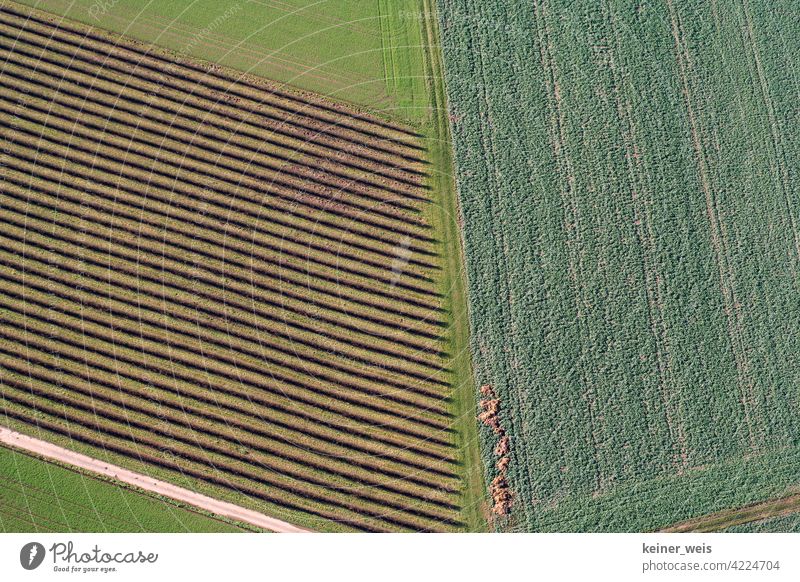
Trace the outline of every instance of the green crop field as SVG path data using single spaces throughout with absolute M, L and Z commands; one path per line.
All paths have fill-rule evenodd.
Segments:
M 793 3 L 754 0 L 680 1 L 524 1 L 438 0 L 468 268 L 472 350 L 477 384 L 488 384 L 499 400 L 499 431 L 482 429 L 484 458 L 489 479 L 506 478 L 513 499 L 510 515 L 496 520 L 497 528 L 546 531 L 651 530 L 681 520 L 779 495 L 800 478 L 800 206 L 798 113 L 800 26 Z M 497 434 L 509 435 L 510 448 L 501 470 L 496 467 Z
M 731 527 L 723 531 L 731 533 L 796 533 L 800 532 L 800 515 L 796 514 L 782 516 L 740 525 Z
M 23 4 L 170 49 L 182 55 L 198 58 L 370 108 L 391 115 L 417 120 L 427 116 L 429 102 L 421 18 L 417 6 L 420 0 L 241 0 L 233 2 L 214 0 L 173 0 L 146 2 L 135 0 L 23 0 Z
M 18 452 L 0 445 L 0 532 L 226 532 L 243 531 L 240 527 L 201 514 L 164 501 Z

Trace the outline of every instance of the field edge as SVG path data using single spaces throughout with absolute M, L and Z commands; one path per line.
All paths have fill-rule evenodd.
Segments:
M 459 224 L 462 216 L 456 183 L 453 144 L 449 121 L 445 74 L 437 7 L 434 0 L 421 0 L 423 31 L 427 39 L 426 68 L 432 85 L 430 92 L 432 118 L 427 138 L 428 156 L 434 170 L 431 174 L 433 192 L 439 192 L 438 212 L 433 218 L 434 229 L 442 235 L 444 277 L 442 283 L 451 319 L 451 336 L 448 346 L 452 354 L 453 384 L 453 414 L 464 481 L 462 514 L 470 532 L 488 532 L 485 474 L 478 435 L 476 386 L 472 363 L 469 335 L 469 314 L 463 234 Z
M 238 529 L 243 533 L 247 532 L 270 533 L 255 526 L 206 511 L 205 509 L 181 502 L 102 475 L 95 473 L 74 465 L 69 464 L 53 458 L 49 458 L 8 443 L 0 443 L 0 453 L 4 452 L 26 458 L 31 461 L 63 470 L 88 479 L 102 487 L 112 487 L 130 493 L 154 503 L 161 503 L 166 504 L 178 510 L 189 512 L 203 518 L 219 522 Z M 207 530 L 194 530 L 186 533 L 205 533 Z M 87 529 L 78 531 L 81 533 L 96 533 Z M 21 531 L 6 531 L 6 533 L 25 533 Z
M 402 129 L 419 130 L 425 124 L 419 117 L 407 117 L 401 114 L 392 113 L 393 109 L 383 109 L 328 93 L 318 92 L 287 81 L 281 81 L 271 77 L 261 75 L 227 64 L 218 63 L 202 57 L 187 53 L 150 41 L 142 40 L 135 36 L 131 36 L 59 13 L 48 11 L 42 8 L 13 0 L 0 0 L 0 6 L 11 5 L 20 10 L 28 11 L 55 23 L 63 21 L 81 27 L 87 28 L 111 42 L 121 38 L 131 43 L 148 48 L 148 53 L 178 61 L 196 64 L 208 69 L 222 69 L 236 72 L 239 76 L 238 81 L 251 81 L 278 89 L 299 97 L 313 98 L 334 107 L 343 108 L 359 114 L 369 116 L 379 121 L 398 124 Z

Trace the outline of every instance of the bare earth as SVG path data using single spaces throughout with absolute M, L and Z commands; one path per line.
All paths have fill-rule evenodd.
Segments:
M 41 456 L 79 467 L 86 470 L 115 479 L 142 489 L 192 505 L 217 515 L 244 522 L 275 532 L 290 533 L 298 533 L 310 531 L 260 513 L 222 501 L 161 481 L 149 477 L 66 449 L 36 438 L 30 437 L 0 426 L 0 442 L 34 453 Z

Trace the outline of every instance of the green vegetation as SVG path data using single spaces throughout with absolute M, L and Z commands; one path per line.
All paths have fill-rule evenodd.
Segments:
M 790 515 L 776 517 L 735 526 L 725 529 L 724 532 L 735 533 L 796 533 L 800 532 L 800 514 L 792 514 Z
M 232 524 L 110 482 L 89 476 L 37 458 L 0 446 L 0 532 L 234 532 L 242 529 Z
M 511 515 L 497 524 L 509 530 L 654 530 L 677 521 L 780 495 L 800 478 L 800 394 L 797 388 L 800 349 L 798 183 L 791 169 L 800 162 L 800 134 L 796 120 L 797 55 L 800 39 L 790 2 L 665 2 L 647 0 L 502 2 L 439 0 L 440 15 L 470 291 L 471 341 L 477 383 L 490 383 L 501 399 L 501 423 L 512 439 L 508 479 L 515 498 Z M 493 432 L 482 429 L 483 453 L 489 479 L 496 477 Z
M 726 509 L 670 525 L 670 526 L 659 531 L 668 532 L 710 532 L 725 531 L 736 526 L 759 522 L 786 515 L 795 514 L 800 506 L 800 495 L 796 494 L 797 489 L 796 485 L 786 492 L 791 494 L 769 499 L 755 503 L 748 503 L 744 505 Z M 753 489 L 760 490 L 756 483 Z
M 414 120 L 427 116 L 428 95 L 424 74 L 424 50 L 416 0 L 374 0 L 354 2 L 350 0 L 283 0 L 279 1 L 243 0 L 228 3 L 217 0 L 174 0 L 147 2 L 136 0 L 21 0 L 23 4 L 170 49 L 180 54 L 223 65 L 389 114 Z
M 433 0 L 422 0 L 418 18 L 423 24 L 428 46 L 426 68 L 427 77 L 431 80 L 430 99 L 431 116 L 421 129 L 428 158 L 433 169 L 429 185 L 435 194 L 434 203 L 429 210 L 431 223 L 441 239 L 438 250 L 443 262 L 443 272 L 439 286 L 448 314 L 447 350 L 451 355 L 449 366 L 452 370 L 452 411 L 464 483 L 461 502 L 461 517 L 470 532 L 485 531 L 487 527 L 484 474 L 481 464 L 478 434 L 475 418 L 475 388 L 469 344 L 469 322 L 467 306 L 466 278 L 461 229 L 458 218 L 460 214 L 453 168 L 452 142 L 447 114 L 447 103 L 436 7 Z

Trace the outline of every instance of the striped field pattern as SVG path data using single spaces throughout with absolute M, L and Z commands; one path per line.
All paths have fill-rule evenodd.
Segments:
M 0 2 L 0 132 L 3 150 L 0 183 L 0 418 L 15 426 L 134 462 L 283 516 L 305 516 L 336 529 L 375 531 L 458 530 L 460 482 L 449 403 L 450 377 L 442 335 L 446 332 L 435 234 L 422 217 L 429 198 L 425 153 L 415 132 L 327 102 L 214 67 L 183 60 L 64 21 L 57 26 L 38 13 Z

